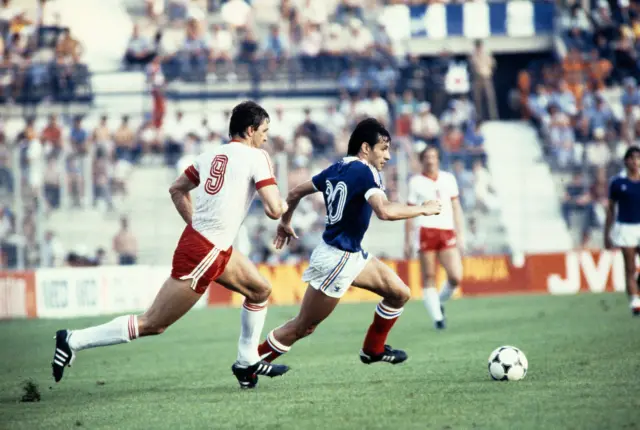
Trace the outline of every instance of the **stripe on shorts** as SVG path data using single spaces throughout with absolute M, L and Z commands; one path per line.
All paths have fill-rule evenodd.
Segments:
M 346 265 L 350 256 L 350 253 L 345 251 L 341 259 L 336 266 L 335 266 L 327 277 L 320 286 L 320 290 L 325 291 L 329 286 L 339 275 Z
M 220 252 L 218 248 L 214 247 L 202 260 L 193 270 L 190 274 L 180 277 L 181 280 L 192 279 L 191 288 L 195 290 L 197 284 L 199 280 L 215 262 Z

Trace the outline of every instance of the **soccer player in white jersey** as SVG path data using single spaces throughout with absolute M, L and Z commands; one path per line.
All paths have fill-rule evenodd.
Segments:
M 247 257 L 232 249 L 232 243 L 257 192 L 263 204 L 266 215 L 272 219 L 278 219 L 288 209 L 278 190 L 268 154 L 260 148 L 266 141 L 269 122 L 268 112 L 254 102 L 248 101 L 235 106 L 231 116 L 229 127 L 230 143 L 198 156 L 193 164 L 174 181 L 169 190 L 173 203 L 187 225 L 180 238 L 174 253 L 171 272 L 148 310 L 142 314 L 120 316 L 105 324 L 78 330 L 59 330 L 56 334 L 56 347 L 52 364 L 53 374 L 56 383 L 62 379 L 65 366 L 70 366 L 77 352 L 85 349 L 130 342 L 140 337 L 161 334 L 193 307 L 213 280 L 226 287 L 243 295 L 245 299 L 241 312 L 241 332 L 238 347 L 238 355 L 232 369 L 242 388 L 253 388 L 257 383 L 257 375 L 278 376 L 288 371 L 288 366 L 272 365 L 261 360 L 257 351 L 266 315 L 267 302 L 272 288 Z M 193 204 L 189 195 L 195 189 Z
M 609 202 L 604 233 L 605 248 L 619 247 L 623 256 L 625 269 L 626 288 L 629 298 L 632 315 L 640 316 L 640 300 L 639 289 L 640 277 L 637 273 L 636 259 L 640 254 L 640 146 L 631 146 L 624 155 L 625 175 L 619 175 L 611 179 L 609 194 Z
M 360 354 L 360 360 L 367 365 L 376 362 L 400 363 L 408 359 L 405 352 L 385 344 L 388 334 L 402 312 L 404 304 L 410 299 L 410 290 L 398 276 L 385 264 L 362 249 L 361 242 L 368 226 L 373 211 L 382 220 L 400 220 L 423 215 L 432 215 L 440 212 L 440 202 L 433 200 L 414 206 L 389 202 L 386 197 L 379 172 L 390 158 L 390 135 L 383 125 L 372 117 L 362 121 L 357 125 L 349 140 L 347 157 L 324 170 L 310 180 L 298 186 L 289 192 L 287 199 L 289 207 L 282 218 L 275 241 L 276 248 L 281 248 L 293 238 L 298 238 L 291 226 L 291 219 L 298 204 L 303 197 L 318 192 L 323 192 L 327 214 L 323 242 L 313 251 L 308 268 L 303 275 L 303 280 L 309 283 L 298 315 L 290 321 L 270 332 L 258 349 L 261 357 L 270 362 L 288 351 L 295 342 L 311 334 L 320 323 L 331 314 L 350 285 L 372 291 L 383 298 L 376 307 L 373 321 L 368 330 Z
M 416 204 L 429 199 L 437 199 L 442 201 L 442 211 L 439 215 L 431 217 L 420 217 L 407 221 L 405 227 L 405 258 L 411 258 L 414 248 L 418 244 L 418 252 L 423 282 L 423 301 L 437 329 L 445 329 L 444 310 L 442 304 L 450 298 L 462 279 L 463 271 L 461 251 L 464 247 L 463 234 L 463 213 L 459 199 L 459 192 L 457 182 L 453 174 L 440 170 L 439 151 L 436 147 L 430 146 L 421 153 L 422 173 L 411 178 L 409 183 L 408 204 Z M 436 288 L 436 274 L 438 260 L 443 267 L 447 276 L 439 294 Z

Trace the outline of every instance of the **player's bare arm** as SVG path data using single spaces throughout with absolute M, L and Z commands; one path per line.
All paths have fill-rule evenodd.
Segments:
M 606 217 L 604 231 L 604 244 L 606 249 L 612 249 L 613 247 L 611 236 L 611 230 L 615 220 L 616 204 L 613 199 L 609 199 L 606 213 Z
M 405 224 L 405 228 L 404 251 L 404 256 L 408 259 L 412 257 L 413 252 L 412 237 L 414 229 L 412 218 L 407 218 Z
M 286 224 L 290 224 L 294 212 L 298 205 L 301 200 L 305 197 L 316 192 L 317 191 L 311 180 L 309 180 L 293 188 L 287 195 L 286 202 L 288 206 L 287 210 L 282 217 L 282 223 Z
M 429 216 L 439 214 L 442 208 L 441 202 L 437 200 L 430 200 L 425 202 L 421 205 L 409 205 L 401 203 L 389 201 L 383 193 L 376 193 L 370 197 L 368 201 L 376 215 L 379 219 L 387 221 L 403 220 L 413 218 L 420 216 Z
M 465 246 L 464 237 L 464 216 L 462 207 L 459 198 L 455 198 L 452 200 L 452 204 L 454 223 L 458 245 L 461 250 L 464 250 Z
M 259 189 L 258 194 L 263 204 L 265 213 L 270 219 L 277 220 L 286 212 L 287 206 L 282 198 L 277 185 L 269 185 Z
M 293 214 L 301 200 L 305 197 L 316 192 L 317 191 L 311 180 L 309 180 L 295 187 L 288 193 L 286 201 L 288 208 L 282 216 L 280 224 L 278 225 L 276 237 L 274 240 L 275 249 L 280 249 L 285 245 L 289 244 L 291 238 L 298 238 L 295 232 L 291 226 L 291 221 Z
M 174 182 L 170 187 L 169 190 L 173 204 L 180 215 L 187 224 L 191 224 L 192 220 L 193 208 L 189 192 L 197 187 L 183 172 Z

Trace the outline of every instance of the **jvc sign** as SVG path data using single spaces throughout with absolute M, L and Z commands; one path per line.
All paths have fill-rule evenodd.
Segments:
M 625 291 L 624 263 L 620 252 L 603 251 L 594 256 L 590 251 L 578 251 L 565 254 L 565 276 L 557 274 L 550 274 L 547 278 L 547 287 L 549 292 L 553 294 L 577 294 L 581 289 L 596 293 L 604 292 L 608 286 L 612 286 L 614 291 Z

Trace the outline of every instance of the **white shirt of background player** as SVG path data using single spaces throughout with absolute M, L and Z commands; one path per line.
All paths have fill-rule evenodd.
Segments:
M 455 230 L 457 226 L 455 224 L 452 200 L 459 198 L 459 191 L 457 182 L 454 176 L 448 172 L 440 171 L 434 180 L 422 174 L 413 176 L 410 180 L 409 187 L 408 203 L 414 205 L 418 204 L 423 201 L 436 199 L 442 201 L 442 209 L 441 214 L 427 217 L 423 216 L 415 218 L 414 222 L 416 227 L 446 230 Z

